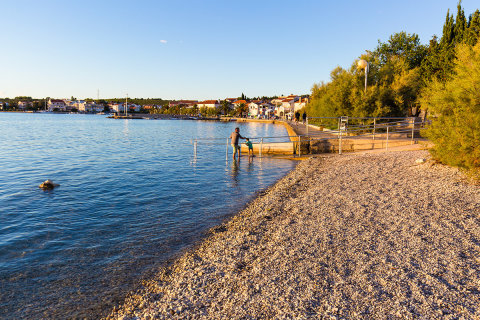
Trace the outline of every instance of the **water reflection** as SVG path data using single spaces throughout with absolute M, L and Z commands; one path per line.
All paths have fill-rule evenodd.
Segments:
M 239 180 L 238 178 L 240 169 L 240 161 L 239 159 L 237 160 L 233 160 L 231 166 L 231 171 L 230 175 L 232 179 L 232 182 L 231 187 L 234 188 L 238 186 Z
M 249 173 L 253 172 L 254 166 L 254 164 L 253 157 L 249 157 L 248 160 L 247 172 Z
M 159 265 L 199 239 L 204 232 L 235 212 L 254 196 L 256 191 L 267 187 L 293 167 L 291 162 L 268 158 L 255 158 L 250 161 L 245 155 L 238 161 L 225 162 L 226 142 L 199 143 L 197 153 L 193 155 L 192 140 L 199 137 L 225 137 L 238 125 L 247 135 L 256 136 L 286 135 L 282 126 L 192 121 L 168 121 L 114 120 L 99 116 L 40 114 L 29 115 L 0 113 L 0 132 L 3 138 L 0 148 L 0 256 L 0 319 L 81 318 L 99 318 L 124 297 L 145 275 L 158 269 Z M 62 185 L 53 191 L 43 192 L 37 184 L 49 178 Z M 57 128 L 70 128 L 66 132 Z M 227 160 L 232 156 L 230 148 Z
M 124 138 L 128 138 L 129 136 L 129 129 L 128 125 L 129 123 L 128 119 L 124 119 L 126 120 L 123 120 L 123 132 Z

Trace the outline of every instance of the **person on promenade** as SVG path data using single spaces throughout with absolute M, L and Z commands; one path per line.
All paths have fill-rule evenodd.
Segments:
M 239 139 L 239 138 L 244 139 L 246 138 L 240 135 L 240 129 L 237 127 L 234 132 L 232 132 L 230 136 L 232 148 L 233 148 L 233 157 L 234 161 L 236 158 L 236 154 L 238 151 L 238 156 L 240 160 L 240 147 L 238 143 Z
M 299 122 L 300 118 L 300 114 L 297 110 L 297 112 L 295 112 L 295 119 L 297 123 Z
M 303 118 L 303 122 L 305 125 L 306 122 L 307 116 L 306 112 L 304 112 L 302 118 Z
M 253 145 L 251 141 L 250 142 L 249 138 L 246 138 L 246 140 L 245 144 L 248 148 L 248 154 L 249 158 L 254 156 L 253 153 Z

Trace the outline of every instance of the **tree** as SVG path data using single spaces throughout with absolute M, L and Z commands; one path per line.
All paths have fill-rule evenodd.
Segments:
M 383 43 L 379 41 L 376 49 L 373 53 L 373 55 L 379 58 L 380 66 L 384 65 L 393 58 L 401 57 L 405 60 L 410 68 L 414 68 L 420 66 L 426 55 L 427 50 L 425 46 L 421 44 L 418 35 L 414 34 L 408 34 L 402 31 L 403 32 L 396 33 L 391 36 L 387 42 Z
M 480 10 L 477 9 L 470 17 L 469 20 L 468 25 L 465 31 L 464 42 L 472 46 L 474 46 L 477 42 L 480 35 Z
M 191 110 L 192 115 L 198 115 L 199 111 L 198 105 L 196 104 L 195 103 Z
M 457 14 L 454 26 L 454 31 L 453 29 L 454 37 L 454 41 L 455 43 L 459 43 L 463 42 L 465 30 L 467 26 L 467 22 L 465 16 L 463 8 L 461 6 L 461 0 L 458 2 L 457 9 Z
M 238 105 L 235 111 L 236 115 L 242 117 L 244 113 L 248 112 L 248 108 L 246 104 L 244 103 L 242 103 Z
M 446 164 L 469 169 L 480 179 L 480 42 L 473 47 L 466 44 L 459 45 L 455 53 L 457 57 L 454 65 L 453 76 L 446 82 L 437 79 L 431 82 L 422 94 L 421 101 L 435 116 L 427 132 L 428 136 L 435 144 L 431 152 L 435 158 Z
M 224 115 L 228 115 L 228 114 L 230 111 L 230 102 L 227 100 L 223 100 L 221 104 L 221 111 Z

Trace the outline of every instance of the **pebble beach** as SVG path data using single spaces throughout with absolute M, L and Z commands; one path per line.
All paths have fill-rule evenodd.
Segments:
M 300 162 L 297 167 L 274 185 L 263 192 L 242 211 L 221 225 L 213 228 L 201 243 L 175 260 L 170 266 L 163 268 L 151 279 L 144 281 L 142 289 L 129 295 L 123 304 L 113 310 L 106 319 L 480 319 L 480 187 L 467 179 L 459 170 L 437 164 L 431 160 L 427 151 L 396 152 L 317 156 Z

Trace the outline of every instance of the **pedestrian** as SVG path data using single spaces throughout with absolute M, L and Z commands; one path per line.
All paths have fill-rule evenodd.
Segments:
M 299 122 L 300 118 L 300 114 L 297 110 L 297 112 L 295 112 L 295 119 L 297 123 Z
M 240 129 L 237 127 L 234 132 L 232 132 L 230 136 L 232 148 L 233 148 L 233 158 L 235 161 L 237 152 L 238 152 L 238 156 L 240 160 L 240 145 L 238 144 L 239 138 L 244 139 L 246 138 L 240 135 Z
M 306 122 L 307 116 L 306 112 L 303 112 L 303 117 L 302 115 L 303 121 L 304 125 Z

